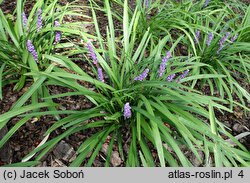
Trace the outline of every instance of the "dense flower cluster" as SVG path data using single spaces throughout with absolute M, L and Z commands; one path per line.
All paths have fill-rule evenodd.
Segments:
M 56 31 L 55 37 L 55 41 L 54 44 L 56 44 L 60 42 L 61 36 L 61 32 L 60 31 Z M 59 27 L 60 25 L 61 24 L 57 21 L 54 22 L 55 27 Z
M 147 76 L 149 71 L 149 69 L 145 69 L 142 73 L 142 74 L 134 78 L 135 81 L 140 81 L 144 80 Z
M 200 33 L 202 33 L 198 30 L 197 32 L 196 30 L 196 34 L 194 42 L 197 44 L 199 43 L 200 37 Z
M 38 55 L 33 44 L 32 44 L 31 40 L 28 40 L 26 44 L 27 46 L 28 51 L 31 53 L 35 61 L 38 63 Z
M 149 0 L 146 0 L 145 3 L 145 7 L 148 8 L 149 8 Z
M 26 27 L 27 23 L 28 20 L 26 15 L 24 11 L 22 14 L 23 26 Z
M 103 82 L 104 82 L 104 78 L 102 68 L 99 67 L 98 70 L 98 79 Z
M 42 28 L 42 9 L 40 8 L 38 9 L 37 18 L 37 32 L 39 32 Z
M 213 33 L 209 33 L 208 36 L 207 43 L 206 41 L 207 46 L 210 46 L 212 39 L 213 41 L 214 34 Z
M 94 64 L 97 65 L 98 61 L 97 57 L 95 53 L 92 45 L 91 42 L 88 42 L 87 45 L 89 52 Z
M 132 113 L 131 112 L 131 108 L 128 102 L 124 105 L 124 115 L 123 113 L 124 119 L 128 119 L 131 118 Z
M 229 38 L 230 32 L 226 32 L 224 36 L 220 39 L 218 45 L 219 43 L 219 47 L 217 51 L 217 53 L 218 55 L 220 51 L 224 48 L 226 44 L 225 43 L 228 38 Z M 211 43 L 214 38 L 214 35 L 211 31 L 208 35 L 208 37 L 206 43 L 207 46 L 210 46 Z M 236 34 L 230 39 L 231 43 L 232 43 L 236 41 L 238 37 L 238 34 Z M 198 31 L 197 30 L 195 40 L 197 40 L 197 38 L 200 38 L 200 32 Z
M 171 56 L 171 52 L 167 52 L 166 56 L 162 59 L 162 63 L 160 65 L 159 72 L 158 70 L 159 73 L 160 78 L 164 73 L 166 66 L 167 62 Z
M 189 71 L 189 69 L 185 70 L 181 76 L 180 77 L 179 79 L 178 77 L 177 83 L 178 83 L 184 78 L 188 75 Z
M 238 34 L 237 34 L 230 39 L 231 42 L 235 42 L 238 37 Z
M 97 69 L 98 79 L 103 82 L 105 82 L 102 68 L 99 66 L 97 57 L 94 51 L 94 49 L 90 41 L 89 43 L 88 41 L 87 46 L 87 47 L 89 51 L 90 56 L 92 59 L 95 66 L 96 64 Z
M 167 81 L 171 82 L 171 80 L 172 82 L 176 75 L 177 74 L 175 74 L 176 73 L 172 74 L 167 77 Z
M 203 3 L 203 7 L 207 7 L 210 1 L 211 0 L 206 0 L 204 4 Z
M 226 39 L 228 39 L 230 32 L 227 32 L 224 37 L 221 38 L 219 42 L 220 45 L 223 45 L 225 43 Z
M 219 42 L 220 47 L 219 48 L 217 52 L 218 53 L 224 48 L 224 44 L 227 39 L 228 39 L 230 32 L 227 32 L 224 37 L 221 38 Z

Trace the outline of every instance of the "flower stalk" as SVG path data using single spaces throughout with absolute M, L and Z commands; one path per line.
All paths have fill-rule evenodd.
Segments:
M 209 33 L 208 38 L 206 43 L 208 47 L 209 46 L 210 46 L 211 43 L 213 39 L 214 35 L 213 33 Z
M 24 27 L 26 27 L 27 23 L 28 20 L 26 15 L 24 11 L 22 14 L 23 26 Z
M 124 115 L 124 119 L 127 119 L 131 118 L 132 114 L 130 104 L 127 102 L 124 106 L 124 112 L 123 117 Z
M 148 68 L 144 70 L 141 75 L 138 76 L 133 79 L 136 81 L 142 81 L 147 77 L 149 70 Z
M 159 77 L 163 77 L 161 76 L 163 75 L 165 71 L 166 65 L 168 61 L 171 56 L 171 52 L 168 51 L 166 55 L 162 60 L 161 64 L 160 65 L 159 72 L 158 70 L 159 74 Z
M 38 55 L 33 44 L 32 44 L 31 40 L 28 40 L 26 44 L 27 46 L 28 51 L 30 52 L 36 62 L 38 63 Z
M 188 69 L 186 70 L 185 70 L 181 76 L 180 77 L 179 79 L 178 77 L 177 83 L 178 83 L 188 75 L 189 71 L 189 69 Z
M 55 35 L 55 39 L 54 44 L 56 44 L 60 42 L 61 38 L 61 31 L 56 31 Z M 57 21 L 54 22 L 55 27 L 60 27 L 60 23 Z
M 37 21 L 37 32 L 39 32 L 42 28 L 42 9 L 40 8 L 38 9 L 37 18 L 38 16 Z

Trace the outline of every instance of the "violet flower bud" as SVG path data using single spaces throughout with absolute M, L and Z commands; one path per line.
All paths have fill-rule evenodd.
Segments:
M 104 78 L 102 68 L 99 67 L 98 70 L 98 79 L 103 82 L 104 82 Z
M 55 20 L 54 23 L 55 28 L 56 27 L 60 27 L 60 25 L 59 21 Z
M 220 52 L 224 47 L 224 45 L 220 45 L 219 49 L 217 50 L 217 54 L 221 53 Z
M 168 51 L 166 55 L 162 60 L 161 64 L 160 65 L 159 72 L 158 70 L 159 74 L 159 77 L 163 77 L 161 76 L 163 75 L 165 71 L 166 65 L 168 61 L 171 56 L 171 52 Z
M 31 40 L 28 40 L 26 44 L 28 50 L 31 54 L 36 62 L 38 63 L 38 55 L 33 44 L 32 44 Z
M 56 31 L 55 37 L 55 41 L 54 44 L 56 44 L 60 42 L 61 36 L 61 32 L 60 31 Z
M 232 43 L 236 41 L 235 40 L 238 38 L 238 34 L 237 34 L 230 39 L 230 40 Z
M 223 45 L 225 43 L 226 39 L 228 39 L 230 32 L 227 32 L 224 37 L 221 38 L 219 42 L 220 45 Z
M 176 73 L 172 74 L 167 77 L 167 81 L 171 82 L 171 80 L 172 82 L 176 75 L 177 74 L 175 74 Z
M 187 71 L 186 69 L 177 81 L 178 84 L 183 78 L 184 78 L 188 75 L 189 71 L 189 69 L 187 69 Z
M 208 36 L 207 43 L 206 41 L 207 46 L 210 46 L 211 42 L 212 41 L 214 36 L 212 32 L 211 33 L 210 32 Z
M 206 0 L 204 4 L 203 3 L 203 8 L 208 6 L 208 5 L 210 1 L 211 0 Z
M 228 39 L 230 32 L 227 32 L 224 37 L 221 38 L 219 42 L 220 47 L 219 48 L 217 52 L 217 54 L 224 48 L 224 44 L 226 40 L 227 39 Z
M 27 23 L 28 20 L 26 15 L 24 11 L 22 14 L 23 26 L 26 27 Z
M 198 43 L 200 39 L 200 31 L 198 31 L 200 30 L 196 31 L 196 35 L 194 40 L 195 44 L 199 44 Z
M 37 18 L 38 16 L 37 21 L 37 32 L 39 32 L 42 28 L 42 9 L 40 8 L 38 9 Z
M 144 80 L 147 76 L 149 71 L 149 69 L 145 69 L 142 73 L 142 74 L 134 78 L 135 81 L 140 81 Z
M 91 42 L 88 42 L 87 45 L 89 52 L 90 55 L 92 59 L 94 64 L 96 65 L 98 62 L 98 61 L 97 57 L 95 53 L 92 45 Z
M 56 44 L 60 42 L 61 36 L 61 32 L 60 31 L 56 31 L 55 35 L 55 39 L 54 44 Z M 60 25 L 61 24 L 57 21 L 54 22 L 55 27 L 59 27 Z
M 124 115 L 124 119 L 128 119 L 131 118 L 132 114 L 131 112 L 131 108 L 128 102 L 124 105 L 124 112 L 123 117 Z
M 145 6 L 148 10 L 149 6 L 149 0 L 145 0 Z

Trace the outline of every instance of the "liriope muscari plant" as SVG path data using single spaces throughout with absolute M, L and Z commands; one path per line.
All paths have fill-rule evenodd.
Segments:
M 62 6 L 55 0 L 40 1 L 36 2 L 31 10 L 28 13 L 25 8 L 25 1 L 21 0 L 18 0 L 16 10 L 13 15 L 8 14 L 6 15 L 0 10 L 0 61 L 1 59 L 0 67 L 3 71 L 2 82 L 2 87 L 11 82 L 16 84 L 15 89 L 19 90 L 22 89 L 26 82 L 27 78 L 24 74 L 32 70 L 44 70 L 51 61 L 47 58 L 55 53 L 55 48 L 66 48 L 73 44 L 66 41 L 60 43 L 62 36 L 67 37 L 82 33 L 78 22 L 63 24 L 63 20 L 65 16 L 75 15 L 84 16 L 76 11 L 72 10 L 73 2 L 66 6 Z M 65 51 L 60 51 L 62 56 Z M 9 79 L 5 79 L 7 75 Z
M 204 25 L 208 20 L 211 24 L 211 21 L 215 21 L 216 25 L 221 23 L 226 24 L 225 21 L 228 20 L 234 21 L 238 20 L 241 14 L 237 13 L 246 11 L 247 6 L 240 2 L 235 3 L 235 1 L 209 1 L 205 0 L 199 1 L 191 1 L 187 0 L 177 1 L 164 1 L 156 0 L 148 1 L 144 1 L 135 1 L 135 3 L 143 15 L 139 22 L 140 25 L 137 30 L 142 35 L 150 28 L 152 35 L 152 37 L 149 43 L 153 44 L 160 38 L 165 35 L 171 35 L 172 40 L 181 35 L 187 35 L 185 42 L 191 46 L 195 49 L 193 44 L 195 40 L 192 39 L 194 32 L 193 25 L 195 25 L 199 22 L 203 22 L 199 25 Z M 111 5 L 122 5 L 122 0 L 113 0 Z M 119 10 L 114 12 L 117 19 L 122 21 L 121 14 Z M 129 12 L 131 17 L 132 16 L 135 6 L 131 3 Z
M 220 78 L 204 78 L 199 83 L 199 87 L 208 86 L 209 90 L 212 95 L 216 94 L 223 98 L 227 98 L 231 105 L 230 106 L 232 110 L 234 104 L 238 105 L 249 111 L 245 102 L 250 100 L 250 94 L 242 85 L 242 83 L 237 81 L 242 79 L 239 75 L 243 76 L 244 80 L 242 82 L 249 82 L 249 73 L 250 63 L 248 58 L 250 53 L 248 48 L 250 44 L 246 40 L 248 39 L 246 33 L 249 29 L 249 22 L 246 21 L 249 17 L 250 8 L 246 9 L 240 2 L 241 7 L 230 1 L 225 4 L 226 5 L 223 9 L 220 5 L 213 1 L 204 1 L 203 11 L 209 13 L 209 16 L 205 15 L 201 15 L 201 17 L 193 17 L 196 19 L 194 22 L 190 21 L 190 27 L 191 35 L 186 34 L 188 39 L 183 42 L 185 46 L 188 54 L 192 54 L 200 57 L 197 62 L 207 64 L 207 66 L 195 69 L 192 72 L 193 75 L 198 74 L 221 74 L 226 77 Z M 192 87 L 196 86 L 197 82 L 196 80 L 192 82 Z M 220 7 L 222 12 L 214 14 Z M 214 18 L 216 14 L 219 19 Z M 234 7 L 236 9 L 231 9 L 230 7 Z M 238 8 L 240 8 L 237 11 L 233 11 Z M 189 43 L 192 39 L 193 43 Z M 241 12 L 240 14 L 236 12 Z
M 165 35 L 171 35 L 172 41 L 184 34 L 186 36 L 182 41 L 178 51 L 182 54 L 187 55 L 191 54 L 200 57 L 197 61 L 208 65 L 204 67 L 192 70 L 192 75 L 200 74 L 223 75 L 225 77 L 211 77 L 200 80 L 198 89 L 202 90 L 203 86 L 208 86 L 212 95 L 216 93 L 230 102 L 232 110 L 234 104 L 239 105 L 247 110 L 245 102 L 250 100 L 249 92 L 238 82 L 239 78 L 239 74 L 246 78 L 245 82 L 249 82 L 249 40 L 249 35 L 249 22 L 250 8 L 247 9 L 244 4 L 231 1 L 224 2 L 220 1 L 209 1 L 182 1 L 182 3 L 174 1 L 166 3 L 161 3 L 158 1 L 152 1 L 150 7 L 146 9 L 142 7 L 138 8 L 143 15 L 141 18 L 137 31 L 143 33 L 149 29 L 152 35 L 149 43 L 154 44 L 160 38 Z M 198 80 L 194 80 L 191 86 L 195 88 Z M 140 0 L 136 3 L 140 5 Z
M 201 67 L 194 70 L 192 74 L 220 74 L 226 76 L 222 78 L 206 78 L 202 79 L 199 83 L 201 87 L 208 86 L 212 95 L 217 91 L 222 98 L 226 98 L 231 102 L 231 109 L 234 104 L 239 105 L 248 110 L 245 106 L 246 106 L 246 101 L 250 101 L 250 95 L 248 91 L 241 86 L 242 84 L 238 81 L 242 79 L 238 75 L 242 75 L 244 79 L 243 82 L 249 82 L 249 73 L 250 63 L 248 59 L 249 58 L 250 50 L 248 49 L 249 43 L 245 42 L 241 42 L 240 36 L 240 31 L 234 30 L 214 30 L 208 27 L 206 32 L 201 33 L 199 41 L 196 45 L 196 54 L 200 57 L 196 60 L 200 63 L 208 64 L 204 67 Z M 193 86 L 198 83 L 195 81 L 193 81 Z M 237 98 L 233 97 L 234 94 Z M 236 101 L 240 101 L 239 103 Z
M 88 131 L 88 136 L 77 149 L 77 157 L 69 166 L 92 166 L 95 159 L 99 156 L 104 143 L 109 144 L 105 156 L 105 166 L 109 166 L 114 146 L 118 152 L 124 166 L 193 166 L 180 147 L 184 147 L 195 156 L 200 163 L 205 166 L 247 166 L 250 156 L 246 149 L 236 140 L 214 116 L 214 108 L 231 111 L 217 102 L 226 102 L 221 98 L 203 96 L 192 88 L 181 84 L 186 80 L 202 78 L 198 75 L 190 75 L 193 69 L 204 64 L 194 62 L 198 57 L 179 57 L 174 54 L 178 44 L 184 37 L 180 37 L 170 48 L 167 43 L 171 41 L 170 36 L 166 36 L 150 49 L 147 49 L 151 36 L 150 31 L 146 32 L 142 39 L 136 41 L 137 34 L 136 29 L 139 19 L 130 19 L 128 12 L 128 1 L 124 0 L 123 24 L 122 39 L 116 36 L 109 0 L 104 1 L 108 18 L 107 37 L 102 37 L 95 12 L 92 8 L 93 19 L 97 36 L 96 40 L 89 40 L 86 36 L 81 36 L 87 46 L 83 47 L 77 47 L 84 57 L 92 69 L 91 75 L 67 59 L 57 58 L 60 63 L 73 71 L 69 73 L 64 69 L 56 68 L 49 73 L 45 72 L 35 73 L 41 77 L 46 77 L 50 83 L 70 88 L 73 92 L 54 95 L 53 98 L 76 95 L 82 95 L 89 99 L 93 107 L 79 111 L 67 111 L 70 115 L 54 123 L 45 134 L 44 142 L 23 158 L 23 163 L 32 160 L 37 162 L 60 141 L 64 138 L 77 132 L 84 133 Z M 63 128 L 65 132 L 55 138 L 47 141 L 51 133 L 59 128 Z M 94 87 L 87 88 L 78 81 L 90 82 Z M 46 115 L 46 112 L 31 113 L 27 116 L 37 115 Z M 204 153 L 206 158 L 201 157 L 199 152 Z M 230 144 L 231 140 L 235 141 L 235 145 Z M 99 68 L 103 69 L 100 77 Z M 61 111 L 54 111 L 55 115 Z M 139 14 L 135 10 L 134 15 Z
M 66 4 L 68 6 L 61 6 L 57 0 L 37 1 L 29 13 L 24 8 L 27 1 L 17 0 L 17 5 L 14 15 L 5 15 L 0 9 L 0 83 L 0 101 L 3 97 L 2 88 L 9 84 L 15 84 L 14 90 L 21 90 L 28 81 L 29 85 L 28 90 L 12 105 L 10 110 L 0 116 L 0 129 L 1 129 L 11 122 L 13 116 L 32 111 L 39 111 L 40 108 L 47 109 L 51 111 L 55 111 L 57 110 L 50 96 L 48 85 L 43 85 L 47 78 L 45 77 L 37 77 L 36 72 L 42 71 L 48 74 L 54 69 L 58 61 L 53 55 L 55 54 L 55 50 L 70 47 L 72 47 L 72 44 L 65 40 L 65 37 L 70 38 L 74 35 L 88 35 L 82 32 L 81 27 L 78 22 L 63 24 L 63 18 L 66 16 L 85 16 L 74 9 L 74 2 Z M 7 133 L 0 141 L 0 148 L 2 148 L 5 144 L 19 128 L 33 118 L 33 116 L 22 116 L 18 122 L 14 126 L 10 125 L 11 129 Z M 60 57 L 64 57 L 65 51 L 59 50 Z M 60 119 L 59 114 L 52 114 L 56 120 Z M 31 166 L 38 162 L 28 163 Z M 64 38 L 63 42 L 59 41 Z M 31 72 L 32 74 L 26 75 Z M 27 164 L 23 164 L 25 167 Z

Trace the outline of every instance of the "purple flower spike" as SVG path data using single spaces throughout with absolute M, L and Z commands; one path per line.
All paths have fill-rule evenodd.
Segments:
M 39 32 L 42 28 L 42 10 L 40 7 L 38 10 L 37 17 L 38 15 L 37 24 L 37 32 Z
M 55 41 L 54 44 L 56 44 L 60 42 L 61 36 L 61 32 L 60 31 L 56 31 L 55 37 Z M 55 27 L 60 27 L 60 23 L 57 21 L 54 22 Z
M 238 38 L 238 34 L 237 34 L 230 39 L 230 40 L 232 43 L 236 41 L 235 40 Z
M 89 52 L 94 64 L 96 65 L 98 62 L 98 61 L 97 57 L 95 53 L 92 45 L 91 42 L 88 42 L 87 45 Z
M 199 44 L 198 43 L 200 39 L 200 31 L 198 31 L 200 30 L 196 31 L 195 41 L 194 39 L 195 44 Z
M 32 44 L 31 40 L 28 40 L 26 44 L 27 46 L 28 51 L 31 53 L 35 61 L 38 63 L 38 55 L 33 44 Z
M 228 39 L 230 32 L 227 32 L 224 37 L 221 38 L 219 42 L 220 47 L 217 52 L 218 55 L 220 51 L 224 48 L 224 44 L 226 40 L 227 39 Z
M 61 38 L 61 32 L 60 31 L 56 31 L 55 37 L 55 41 L 54 44 L 56 44 L 60 42 Z
M 219 42 L 220 45 L 223 45 L 225 43 L 226 39 L 228 39 L 230 32 L 227 32 L 224 37 L 221 38 Z
M 209 33 L 208 38 L 206 43 L 208 47 L 209 45 L 210 47 L 211 41 L 212 41 L 214 36 L 213 33 Z
M 124 114 L 124 119 L 128 119 L 131 118 L 132 114 L 131 112 L 131 108 L 128 102 L 124 105 L 124 112 L 123 116 Z
M 224 47 L 224 45 L 221 45 L 217 51 L 217 54 L 221 53 L 220 52 Z
M 166 55 L 162 60 L 161 64 L 160 65 L 159 72 L 158 70 L 159 74 L 159 77 L 162 77 L 163 73 L 164 74 L 166 66 L 167 61 L 168 61 L 171 56 L 171 52 L 168 51 Z
M 172 74 L 167 77 L 167 81 L 171 82 L 171 80 L 172 82 L 176 75 L 177 74 L 175 74 L 176 73 Z
M 104 82 L 104 78 L 102 68 L 99 67 L 98 70 L 98 79 L 103 82 Z
M 149 8 L 149 0 L 146 0 L 145 3 L 145 7 L 148 8 Z
M 208 6 L 208 5 L 210 1 L 211 0 L 206 0 L 203 6 L 203 8 Z
M 28 20 L 26 15 L 24 11 L 22 14 L 23 24 L 23 26 L 26 27 L 27 23 Z
M 187 71 L 186 69 L 177 81 L 178 84 L 183 78 L 184 78 L 188 75 L 189 71 L 189 69 L 187 69 Z
M 145 69 L 142 74 L 134 78 L 135 81 L 140 81 L 144 80 L 147 76 L 149 71 L 149 69 Z
M 54 21 L 55 28 L 56 27 L 60 27 L 60 25 L 59 21 L 55 20 L 57 21 Z

